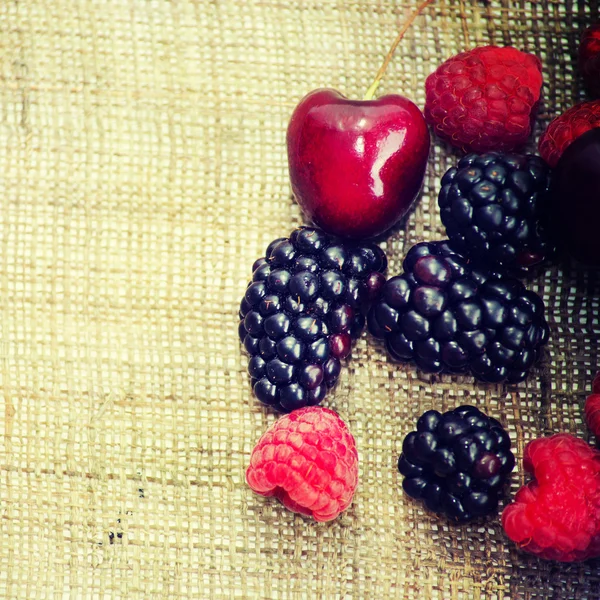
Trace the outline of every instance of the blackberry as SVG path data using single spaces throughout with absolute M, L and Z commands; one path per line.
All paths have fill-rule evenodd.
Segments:
M 377 298 L 385 281 L 386 255 L 377 245 L 370 243 L 350 243 L 333 237 L 316 228 L 299 227 L 287 238 L 280 238 L 270 243 L 264 257 L 254 262 L 252 279 L 240 304 L 238 335 L 250 357 L 248 369 L 255 395 L 263 403 L 283 412 L 320 403 L 327 390 L 336 384 L 341 368 L 340 360 L 349 355 L 352 342 L 364 329 L 366 312 L 371 302 Z
M 398 463 L 399 472 L 403 475 L 403 488 L 410 497 L 421 500 L 430 511 L 456 522 L 465 522 L 492 514 L 496 509 L 504 486 L 515 464 L 515 458 L 510 449 L 511 442 L 507 433 L 496 419 L 487 416 L 475 407 L 465 405 L 442 414 L 435 410 L 426 411 L 417 421 L 416 431 L 410 432 L 404 439 Z
M 368 328 L 374 336 L 385 340 L 387 349 L 392 358 L 405 362 L 412 361 L 421 369 L 428 372 L 470 374 L 478 380 L 490 383 L 515 383 L 524 380 L 541 353 L 542 346 L 547 342 L 549 331 L 544 315 L 544 303 L 534 292 L 527 291 L 520 281 L 486 270 L 474 268 L 469 260 L 454 251 L 447 241 L 413 245 L 403 261 L 404 273 L 388 280 L 383 287 L 380 299 L 372 306 L 368 315 Z
M 549 201 L 550 169 L 540 157 L 532 155 L 504 154 L 496 152 L 481 154 L 470 154 L 461 159 L 456 167 L 449 169 L 441 180 L 442 186 L 438 199 L 442 220 L 448 236 L 456 250 L 476 262 L 515 276 L 526 276 L 531 270 L 550 259 L 556 254 L 556 249 L 547 231 L 547 209 Z

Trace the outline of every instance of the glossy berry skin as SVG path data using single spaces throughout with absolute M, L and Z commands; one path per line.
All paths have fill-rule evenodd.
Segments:
M 403 274 L 390 278 L 383 288 L 381 298 L 371 308 L 367 320 L 370 334 L 385 340 L 389 355 L 394 359 L 403 362 L 414 362 L 416 366 L 426 372 L 470 374 L 479 381 L 491 383 L 514 383 L 524 380 L 540 355 L 542 346 L 547 342 L 549 330 L 544 315 L 544 302 L 533 292 L 526 290 L 521 282 L 486 270 L 473 268 L 467 259 L 453 250 L 448 242 L 431 242 L 414 245 L 403 260 Z
M 600 236 L 597 231 L 600 218 L 600 128 L 594 128 L 578 137 L 563 153 L 554 171 L 549 207 L 549 221 L 553 229 L 552 234 L 563 251 L 584 265 L 600 266 Z
M 475 263 L 513 276 L 524 276 L 555 255 L 555 248 L 547 230 L 550 178 L 550 169 L 538 156 L 490 152 L 483 154 L 469 154 L 463 158 L 443 176 L 438 201 L 442 221 L 454 248 Z
M 318 89 L 306 95 L 294 110 L 287 131 L 288 162 L 292 189 L 296 200 L 308 218 L 316 225 L 328 232 L 346 238 L 368 238 L 382 233 L 390 228 L 404 216 L 414 201 L 422 185 L 429 152 L 430 142 L 428 129 L 420 109 L 408 99 L 397 95 L 390 95 L 367 101 L 349 100 L 334 89 Z
M 533 475 L 533 479 L 518 491 L 513 502 L 505 508 L 502 514 L 502 524 L 508 537 L 523 550 L 545 559 L 564 562 L 576 562 L 600 556 L 600 453 L 584 441 L 566 433 L 561 433 L 545 438 L 539 438 L 528 443 L 524 450 L 523 463 L 524 469 Z
M 243 346 L 250 357 L 248 368 L 255 396 L 264 404 L 284 413 L 320 403 L 329 389 L 336 385 L 341 369 L 341 360 L 350 355 L 353 339 L 361 333 L 365 323 L 365 313 L 374 295 L 374 281 L 382 277 L 388 264 L 385 254 L 376 244 L 343 242 L 316 228 L 301 227 L 292 232 L 289 238 L 280 238 L 269 244 L 264 257 L 255 261 L 252 279 L 240 304 L 238 333 Z
M 586 28 L 582 35 L 579 47 L 579 67 L 583 77 L 585 84 L 592 97 L 600 97 L 600 24 L 593 24 Z
M 350 505 L 358 483 L 358 456 L 355 441 L 347 426 L 334 411 L 320 407 L 306 407 L 279 418 L 261 437 L 252 452 L 246 474 L 246 482 L 254 492 L 267 497 L 275 496 L 288 509 L 323 522 L 333 520 Z
M 510 47 L 483 46 L 461 53 L 447 60 L 426 79 L 426 94 L 425 117 L 428 123 L 432 125 L 437 135 L 452 145 L 466 152 L 511 151 L 523 145 L 530 137 L 534 118 L 539 102 L 542 85 L 541 63 L 537 57 Z
M 540 138 L 538 145 L 540 156 L 552 167 L 556 167 L 560 158 L 567 148 L 578 138 L 589 130 L 600 127 L 600 100 L 595 100 L 578 104 L 570 108 L 550 122 L 548 126 Z
M 434 409 L 426 412 L 418 419 L 416 430 L 408 434 L 403 441 L 403 450 L 398 462 L 398 469 L 404 477 L 403 488 L 408 495 L 422 502 L 428 510 L 451 521 L 461 523 L 489 515 L 495 511 L 504 486 L 515 464 L 515 460 L 510 448 L 510 438 L 498 421 L 485 415 L 475 407 L 466 405 L 442 414 Z

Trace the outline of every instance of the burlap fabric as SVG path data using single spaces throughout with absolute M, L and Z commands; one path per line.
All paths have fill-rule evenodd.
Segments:
M 260 0 L 4 0 L 0 4 L 0 404 L 0 597 L 14 599 L 61 598 L 206 598 L 599 599 L 598 562 L 568 566 L 542 562 L 518 552 L 505 538 L 497 518 L 482 526 L 452 527 L 429 515 L 403 495 L 395 465 L 402 440 L 422 410 L 474 403 L 504 420 L 520 455 L 528 439 L 561 430 L 586 436 L 581 407 L 598 364 L 600 277 L 571 265 L 553 268 L 529 284 L 546 300 L 552 335 L 545 364 L 525 384 L 510 387 L 477 385 L 467 378 L 431 376 L 388 362 L 381 344 L 364 335 L 336 391 L 325 401 L 347 420 L 356 438 L 361 460 L 360 486 L 350 510 L 331 524 L 316 524 L 250 492 L 243 478 L 253 444 L 275 418 L 252 397 L 237 336 L 237 308 L 253 263 L 272 239 L 286 234 L 303 220 L 289 193 L 285 139 L 287 121 L 300 96 L 319 86 L 332 86 L 353 97 L 362 97 L 413 0 L 322 0 L 312 2 Z M 513 44 L 542 57 L 546 84 L 536 137 L 552 116 L 584 96 L 573 62 L 579 30 L 598 18 L 598 1 L 438 0 L 409 30 L 378 93 L 404 93 L 423 106 L 425 77 L 446 57 L 475 44 Z M 435 140 L 422 196 L 408 219 L 385 242 L 393 275 L 411 243 L 444 237 L 436 203 L 439 178 L 458 156 Z M 524 479 L 520 465 L 513 478 L 513 493 Z

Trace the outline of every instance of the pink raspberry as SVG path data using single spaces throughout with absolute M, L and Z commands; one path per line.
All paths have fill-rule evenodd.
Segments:
M 600 453 L 582 440 L 565 433 L 532 441 L 525 447 L 523 460 L 524 468 L 533 474 L 534 479 L 518 491 L 512 504 L 505 508 L 502 515 L 502 523 L 506 534 L 524 550 L 546 559 L 567 562 L 580 561 L 600 556 Z
M 425 118 L 439 136 L 455 146 L 469 152 L 510 151 L 524 144 L 530 136 L 543 82 L 540 59 L 511 47 L 485 46 L 461 53 L 447 60 L 426 79 L 426 95 Z
M 249 466 L 246 472 L 246 480 L 251 489 L 260 495 L 276 497 L 291 511 L 310 516 L 319 521 L 328 521 L 335 518 L 350 505 L 358 482 L 358 455 L 354 438 L 343 421 L 332 410 L 321 407 L 308 407 L 291 412 L 276 421 L 261 437 L 252 452 Z

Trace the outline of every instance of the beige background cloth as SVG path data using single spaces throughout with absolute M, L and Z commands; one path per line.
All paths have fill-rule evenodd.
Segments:
M 303 220 L 289 193 L 284 130 L 292 110 L 305 92 L 328 85 L 358 99 L 364 94 L 402 22 L 416 2 L 404 0 L 2 0 L 0 10 L 0 597 L 14 599 L 63 598 L 220 598 L 589 599 L 600 598 L 599 562 L 560 566 L 521 554 L 503 535 L 498 518 L 481 525 L 454 527 L 428 514 L 402 494 L 396 463 L 402 440 L 423 410 L 473 403 L 505 422 L 521 458 L 524 443 L 537 436 L 565 430 L 586 436 L 581 408 L 598 365 L 600 277 L 571 265 L 551 268 L 528 285 L 546 300 L 552 335 L 545 364 L 520 386 L 484 386 L 465 377 L 433 376 L 388 361 L 381 344 L 363 335 L 337 388 L 323 403 L 339 411 L 356 437 L 360 456 L 360 486 L 350 510 L 334 522 L 321 525 L 286 511 L 278 502 L 255 496 L 244 484 L 244 472 L 253 444 L 276 417 L 253 399 L 237 334 L 237 309 L 253 264 L 271 240 L 287 234 Z M 425 78 L 444 58 L 477 44 L 512 44 L 541 56 L 546 81 L 535 137 L 554 115 L 585 96 L 573 62 L 580 30 L 598 18 L 598 1 L 439 0 L 418 19 L 400 46 L 378 93 L 404 93 L 423 107 Z M 391 274 L 396 274 L 410 244 L 444 237 L 436 202 L 439 179 L 459 155 L 434 139 L 423 194 L 409 218 L 386 239 Z M 524 480 L 520 463 L 513 477 L 512 494 Z

